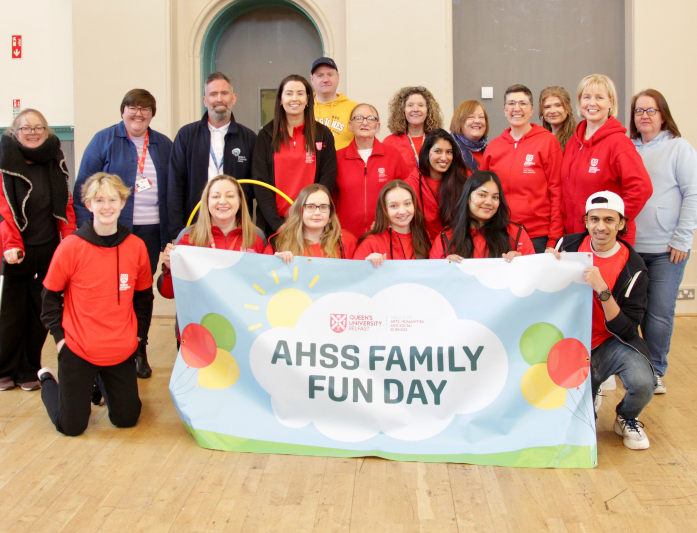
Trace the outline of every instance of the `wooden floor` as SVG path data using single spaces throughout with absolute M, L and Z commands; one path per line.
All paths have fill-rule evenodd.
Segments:
M 599 415 L 599 467 L 592 470 L 533 470 L 451 464 L 398 463 L 376 458 L 345 459 L 218 452 L 199 448 L 184 429 L 172 405 L 166 385 L 176 352 L 171 319 L 155 319 L 151 332 L 151 357 L 155 377 L 139 382 L 144 408 L 139 424 L 134 429 L 115 429 L 109 422 L 105 407 L 93 407 L 89 428 L 82 437 L 70 438 L 59 435 L 49 421 L 38 394 L 16 390 L 0 393 L 0 531 L 140 532 L 256 531 L 301 532 L 459 532 L 480 531 L 619 532 L 689 532 L 697 530 L 697 318 L 677 318 L 667 382 L 668 395 L 655 397 L 642 416 L 652 447 L 642 452 L 627 450 L 612 430 L 614 407 L 622 393 L 621 386 L 607 397 Z M 55 347 L 50 339 L 44 351 L 44 364 L 55 365 Z

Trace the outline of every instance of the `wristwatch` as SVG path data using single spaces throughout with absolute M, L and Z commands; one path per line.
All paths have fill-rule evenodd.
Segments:
M 609 288 L 595 295 L 600 300 L 604 302 L 609 300 L 612 294 Z

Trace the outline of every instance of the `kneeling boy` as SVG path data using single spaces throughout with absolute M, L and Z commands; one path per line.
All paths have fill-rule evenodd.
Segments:
M 639 334 L 638 328 L 647 307 L 648 274 L 644 262 L 629 244 L 617 236 L 626 233 L 626 222 L 623 200 L 614 192 L 604 191 L 591 195 L 586 202 L 585 232 L 565 236 L 557 243 L 556 250 L 549 248 L 545 250 L 559 256 L 558 251 L 575 252 L 592 252 L 594 265 L 586 269 L 584 275 L 586 281 L 595 292 L 592 321 L 591 381 L 594 402 L 601 383 L 613 375 L 619 375 L 626 390 L 624 398 L 616 408 L 617 417 L 614 426 L 614 431 L 623 438 L 624 445 L 631 449 L 648 449 L 649 440 L 637 418 L 653 396 L 655 384 L 648 346 Z
M 81 435 L 87 427 L 91 411 L 91 397 L 96 378 L 104 394 L 111 422 L 118 427 L 131 427 L 135 425 L 141 412 L 141 404 L 138 394 L 135 360 L 139 339 L 146 336 L 153 305 L 152 278 L 147 250 L 143 242 L 117 221 L 131 191 L 118 176 L 98 172 L 89 178 L 82 187 L 82 200 L 93 216 L 74 233 L 62 241 L 54 255 L 44 282 L 42 320 L 57 342 L 59 367 L 58 380 L 51 369 L 43 368 L 37 373 L 42 385 L 42 398 L 51 420 L 61 433 L 71 436 Z

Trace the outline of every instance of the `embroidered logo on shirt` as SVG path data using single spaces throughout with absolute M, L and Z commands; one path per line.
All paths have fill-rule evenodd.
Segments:
M 238 158 L 238 162 L 241 163 L 246 161 L 248 159 L 244 156 L 240 155 L 242 150 L 238 148 L 234 148 L 231 152 L 233 156 Z
M 306 155 L 306 163 L 309 164 L 314 163 L 316 159 L 315 158 L 315 154 L 310 152 L 307 152 Z
M 378 177 L 380 182 L 385 181 L 386 181 L 387 176 L 386 175 L 386 169 L 384 168 L 378 168 Z
M 534 154 L 528 154 L 526 156 L 523 171 L 523 173 L 530 173 L 534 174 L 535 170 L 532 168 L 527 168 L 535 165 L 534 158 Z
M 316 148 L 319 152 L 320 151 L 323 149 L 324 145 L 322 142 L 316 142 Z
M 591 166 L 588 171 L 590 173 L 596 173 L 601 171 L 601 169 L 597 168 L 598 162 L 599 162 L 597 158 L 593 158 L 592 160 L 591 158 Z
M 119 290 L 121 291 L 125 291 L 130 289 L 131 287 L 128 283 L 128 274 L 120 274 L 120 279 Z
M 240 155 L 241 151 L 239 148 L 234 148 L 232 151 L 232 155 L 236 157 Z

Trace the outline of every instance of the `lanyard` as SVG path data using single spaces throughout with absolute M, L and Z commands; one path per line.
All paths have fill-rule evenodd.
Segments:
M 413 151 L 415 156 L 416 164 L 417 169 L 419 166 L 419 159 L 418 154 L 415 148 L 415 146 L 410 135 L 407 130 L 407 135 Z M 424 135 L 425 137 L 425 133 L 424 131 Z
M 223 167 L 224 157 L 224 152 L 222 157 L 221 158 L 220 164 L 219 165 L 211 142 L 211 144 L 209 147 L 209 151 L 215 165 L 217 174 L 221 174 L 221 168 Z
M 422 176 L 419 172 L 419 192 L 421 203 L 422 209 L 425 211 L 422 188 L 423 185 L 422 180 Z M 431 194 L 432 195 L 437 206 L 439 206 L 439 201 L 435 194 L 427 183 L 425 185 L 427 189 Z
M 390 233 L 390 259 L 394 259 L 393 248 L 393 239 L 394 233 L 391 227 L 388 229 Z M 414 251 L 412 251 L 412 258 L 407 258 L 405 250 L 400 237 L 397 234 L 397 239 L 400 245 L 402 251 L 402 255 L 404 259 L 415 259 Z
M 233 241 L 231 246 L 227 246 L 227 243 L 226 245 L 226 249 L 229 250 L 234 250 L 235 247 L 239 239 L 240 235 L 238 234 Z M 214 239 L 211 235 L 210 246 L 210 247 L 214 249 L 216 248 Z M 225 240 L 226 242 L 226 237 Z
M 147 150 L 149 142 L 149 131 L 147 131 L 144 139 L 142 155 L 139 155 L 137 163 L 138 169 L 138 174 L 141 178 L 143 176 L 144 168 L 145 163 L 147 155 Z M 128 138 L 130 138 L 130 136 L 127 131 Z

